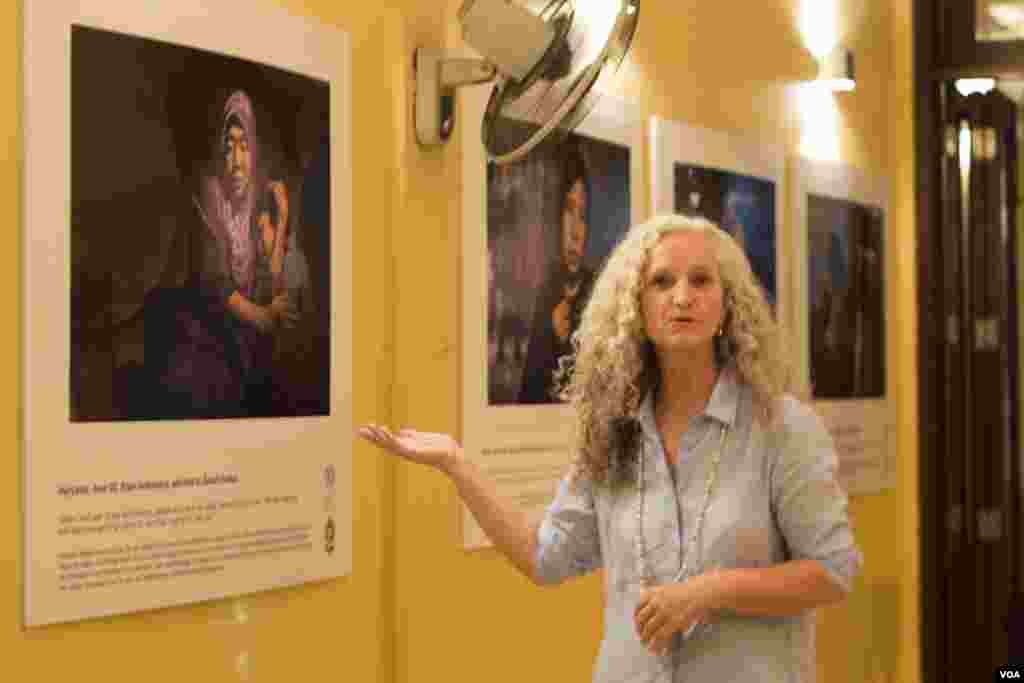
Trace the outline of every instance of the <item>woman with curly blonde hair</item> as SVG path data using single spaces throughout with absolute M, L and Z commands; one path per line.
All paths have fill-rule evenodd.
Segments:
M 617 460 L 611 448 L 610 430 L 618 417 L 635 413 L 644 395 L 655 386 L 659 378 L 658 354 L 644 327 L 642 294 L 645 287 L 643 269 L 653 248 L 664 235 L 679 232 L 699 233 L 714 246 L 722 287 L 724 315 L 712 339 L 713 362 L 718 368 L 733 360 L 739 380 L 752 388 L 758 416 L 769 422 L 774 417 L 779 400 L 791 387 L 790 366 L 777 325 L 762 290 L 743 251 L 732 237 L 710 222 L 700 218 L 670 215 L 658 217 L 631 230 L 610 256 L 589 302 L 576 339 L 577 350 L 573 358 L 563 358 L 561 397 L 576 407 L 578 463 L 596 480 L 615 484 L 628 475 L 628 463 Z
M 451 477 L 461 496 L 498 549 L 533 582 L 549 585 L 603 567 L 606 581 L 604 637 L 594 672 L 595 683 L 743 680 L 805 683 L 814 679 L 812 609 L 844 598 L 862 562 L 846 514 L 847 499 L 835 480 L 836 458 L 830 438 L 816 415 L 789 393 L 789 371 L 781 335 L 744 254 L 730 236 L 704 219 L 661 215 L 632 229 L 615 249 L 598 278 L 574 340 L 576 352 L 561 365 L 562 397 L 574 406 L 576 462 L 541 521 L 533 523 L 496 493 L 495 487 L 463 454 L 451 436 L 363 426 L 361 436 L 411 461 L 434 466 Z

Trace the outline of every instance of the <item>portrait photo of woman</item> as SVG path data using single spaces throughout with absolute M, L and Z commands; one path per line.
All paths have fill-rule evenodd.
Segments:
M 630 213 L 629 174 L 629 149 L 614 144 L 574 134 L 555 144 L 542 145 L 524 162 L 489 169 L 488 196 L 488 257 L 489 261 L 488 364 L 489 405 L 557 404 L 556 375 L 561 359 L 571 355 L 573 338 L 592 288 L 596 270 L 627 229 Z
M 329 412 L 330 313 L 329 296 L 329 88 L 324 83 L 267 66 L 143 38 L 78 27 L 73 32 L 72 126 L 76 162 L 72 168 L 71 421 L 96 421 L 272 417 L 323 415 Z M 105 168 L 123 168 L 115 160 L 133 146 L 142 151 L 122 166 L 133 172 L 96 173 L 89 160 L 108 159 Z M 125 135 L 134 142 L 129 148 L 111 143 Z

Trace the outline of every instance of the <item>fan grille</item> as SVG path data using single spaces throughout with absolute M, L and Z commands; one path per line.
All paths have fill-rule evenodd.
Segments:
M 521 81 L 500 76 L 490 97 L 482 128 L 483 142 L 491 159 L 497 163 L 507 163 L 520 159 L 547 136 L 566 135 L 591 111 L 601 93 L 609 90 L 633 37 L 638 16 L 638 0 L 555 0 L 540 8 L 526 4 L 528 8 L 553 26 L 557 36 L 548 52 L 531 74 Z M 528 125 L 510 125 L 510 121 Z

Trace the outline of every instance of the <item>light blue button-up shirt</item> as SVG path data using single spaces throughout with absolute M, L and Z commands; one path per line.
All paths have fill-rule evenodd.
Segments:
M 684 541 L 689 544 L 700 509 L 714 451 L 719 447 L 721 430 L 728 429 L 720 462 L 717 484 L 711 495 L 703 527 L 689 552 L 688 568 L 697 572 L 720 568 L 765 567 L 795 559 L 817 559 L 837 583 L 848 591 L 862 563 L 847 517 L 847 497 L 835 480 L 837 461 L 831 438 L 815 413 L 792 397 L 784 398 L 777 421 L 769 427 L 754 419 L 752 393 L 729 367 L 721 372 L 705 411 L 691 420 L 677 447 L 677 464 L 668 465 L 655 422 L 652 395 L 646 397 L 638 414 L 642 429 L 645 484 L 643 527 L 648 566 L 661 584 L 675 580 L 682 566 Z M 564 478 L 539 530 L 537 569 L 542 581 L 552 584 L 603 566 L 606 577 L 605 633 L 592 680 L 596 683 L 755 681 L 767 683 L 811 683 L 814 679 L 813 612 L 791 617 L 753 617 L 728 614 L 717 617 L 711 626 L 685 639 L 677 636 L 669 656 L 650 655 L 636 632 L 632 615 L 640 594 L 641 563 L 638 557 L 638 491 L 634 485 L 614 493 L 581 475 Z

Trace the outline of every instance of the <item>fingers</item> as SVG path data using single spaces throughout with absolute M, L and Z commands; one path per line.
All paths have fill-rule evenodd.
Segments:
M 389 427 L 372 423 L 368 423 L 359 428 L 359 434 L 365 438 L 384 444 L 393 444 L 398 445 L 398 440 L 404 438 L 413 437 L 422 434 L 414 430 L 406 428 L 393 432 Z
M 671 646 L 671 638 L 664 640 L 653 640 L 647 644 L 648 649 L 651 654 L 659 655 L 663 656 L 668 654 Z
M 659 611 L 655 601 L 655 596 L 648 592 L 643 595 L 634 612 L 634 622 L 636 630 L 641 640 L 646 643 L 658 625 L 659 627 L 663 620 L 658 618 Z
M 668 617 L 659 614 L 653 616 L 642 624 L 639 630 L 639 634 L 642 641 L 650 645 L 650 641 L 661 631 L 668 625 Z
M 635 622 L 639 625 L 649 620 L 657 611 L 655 607 L 651 602 L 639 604 L 636 609 L 634 615 Z
M 690 613 L 680 620 L 674 621 L 668 621 L 659 628 L 655 630 L 647 644 L 650 650 L 655 653 L 666 654 L 672 643 L 672 639 L 676 633 L 682 633 L 683 639 L 691 636 L 695 630 L 705 622 L 702 616 Z
M 376 425 L 369 424 L 359 427 L 357 432 L 360 437 L 373 442 L 378 442 L 383 438 L 379 430 Z
M 671 646 L 673 635 L 678 632 L 683 632 L 687 636 L 701 623 L 707 615 L 693 605 L 681 604 L 667 599 L 669 595 L 664 595 L 658 588 L 646 591 L 642 594 L 634 611 L 634 625 L 638 636 L 652 654 L 665 654 Z
M 396 431 L 392 432 L 390 428 L 372 423 L 368 423 L 359 428 L 360 435 L 364 433 L 392 438 L 403 437 L 428 436 L 434 436 L 433 434 L 422 432 L 409 428 L 404 427 Z
M 662 612 L 652 616 L 641 624 L 637 624 L 638 635 L 650 653 L 658 655 L 666 654 L 671 644 L 672 636 L 677 629 L 670 618 Z
M 381 447 L 393 450 L 397 447 L 397 443 L 394 437 L 387 428 L 374 424 L 369 424 L 362 426 L 359 430 L 359 435 Z
M 675 632 L 679 630 L 678 625 L 667 620 L 655 628 L 647 640 L 648 646 L 652 651 L 658 652 L 662 652 L 668 647 Z

